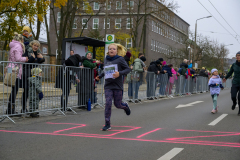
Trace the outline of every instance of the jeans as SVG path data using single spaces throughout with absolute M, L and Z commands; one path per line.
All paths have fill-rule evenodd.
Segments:
M 128 95 L 130 99 L 132 99 L 134 94 L 134 90 L 135 92 L 135 94 L 134 99 L 138 99 L 138 93 L 140 85 L 140 82 L 138 81 L 134 82 L 132 82 L 128 83 Z
M 213 104 L 213 109 L 216 110 L 217 108 L 217 101 L 218 95 L 216 94 L 212 95 L 210 96 L 212 96 Z

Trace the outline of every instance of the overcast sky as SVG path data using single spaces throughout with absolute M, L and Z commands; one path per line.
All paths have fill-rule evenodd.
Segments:
M 178 10 L 177 14 L 188 23 L 190 24 L 190 29 L 193 33 L 195 30 L 195 23 L 197 19 L 208 16 L 213 15 L 217 19 L 216 21 L 213 17 L 204 19 L 197 21 L 197 32 L 203 34 L 201 35 L 207 36 L 211 39 L 218 40 L 219 43 L 223 43 L 225 45 L 234 44 L 230 46 L 225 46 L 229 49 L 230 53 L 229 58 L 235 57 L 235 56 L 238 51 L 240 51 L 240 17 L 239 19 L 240 13 L 240 0 L 198 0 L 184 0 L 175 0 L 180 7 Z M 234 38 L 238 33 L 238 37 L 239 42 Z M 226 29 L 223 28 L 217 21 L 218 20 Z M 228 24 L 223 20 L 225 19 L 228 23 Z M 210 33 L 212 32 L 219 32 L 217 33 Z M 214 9 L 217 8 L 218 12 Z M 221 13 L 222 17 L 218 14 Z M 201 1 L 202 5 L 199 3 Z M 213 8 L 212 3 L 214 6 Z M 234 30 L 233 32 L 232 27 Z

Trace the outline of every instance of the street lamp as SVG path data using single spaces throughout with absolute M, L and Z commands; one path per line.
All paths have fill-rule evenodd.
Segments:
M 200 18 L 196 20 L 195 29 L 195 38 L 194 51 L 194 55 L 198 54 L 197 53 L 196 48 L 196 42 L 197 28 L 197 21 L 205 18 L 211 18 L 213 16 L 209 16 L 201 18 Z M 194 57 L 194 56 L 193 55 L 193 57 Z

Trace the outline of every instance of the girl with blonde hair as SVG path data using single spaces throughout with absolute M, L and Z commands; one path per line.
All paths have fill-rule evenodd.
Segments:
M 131 110 L 126 102 L 122 102 L 123 92 L 123 80 L 122 76 L 128 74 L 131 70 L 125 60 L 122 56 L 127 53 L 126 52 L 125 47 L 119 44 L 113 43 L 114 44 L 110 44 L 108 48 L 108 52 L 105 60 L 104 61 L 105 65 L 104 69 L 104 73 L 99 76 L 96 77 L 96 80 L 101 80 L 99 79 L 105 76 L 105 84 L 104 86 L 106 103 L 105 108 L 105 126 L 101 129 L 104 131 L 111 129 L 110 122 L 111 113 L 112 101 L 114 98 L 114 105 L 119 109 L 123 109 L 127 115 L 131 115 Z M 105 66 L 109 64 L 111 67 Z
M 22 57 L 23 54 L 25 50 L 25 47 L 23 43 L 24 40 L 22 35 L 15 32 L 14 33 L 14 34 L 12 42 L 10 42 L 9 46 L 10 48 L 9 57 L 8 61 L 15 62 L 26 62 L 28 61 L 28 57 Z M 13 63 L 9 63 L 7 67 L 5 68 L 13 68 L 17 67 L 19 68 L 18 73 L 15 84 L 15 87 L 13 83 L 12 86 L 12 91 L 10 95 L 8 104 L 8 108 L 6 112 L 6 114 L 15 114 L 15 103 L 16 95 L 17 95 L 20 84 L 20 80 L 22 75 L 22 65 L 20 64 Z

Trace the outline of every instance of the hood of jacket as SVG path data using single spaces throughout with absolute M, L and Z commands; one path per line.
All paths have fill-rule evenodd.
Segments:
M 12 42 L 10 42 L 9 46 L 10 48 L 17 47 L 21 47 L 22 49 L 21 43 L 18 41 L 12 40 Z
M 184 65 L 185 68 L 188 68 L 188 65 L 186 63 L 182 63 L 180 66 L 181 69 Z

